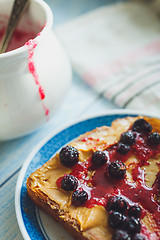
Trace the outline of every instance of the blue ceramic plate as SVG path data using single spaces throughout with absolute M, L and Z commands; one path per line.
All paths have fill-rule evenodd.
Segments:
M 110 126 L 113 120 L 119 118 L 123 118 L 127 116 L 136 116 L 142 113 L 120 110 L 115 110 L 102 116 L 97 116 L 77 122 L 71 125 L 56 133 L 53 133 L 36 147 L 27 159 L 20 173 L 17 183 L 16 187 L 15 202 L 16 214 L 19 226 L 24 239 L 27 240 L 69 240 L 73 239 L 64 229 L 49 216 L 42 211 L 37 208 L 32 202 L 28 196 L 27 192 L 26 181 L 30 174 L 38 168 L 40 167 L 53 156 L 56 152 L 60 150 L 63 145 L 65 145 L 80 135 L 97 127 L 105 125 Z M 142 115 L 150 116 L 150 114 L 143 113 Z

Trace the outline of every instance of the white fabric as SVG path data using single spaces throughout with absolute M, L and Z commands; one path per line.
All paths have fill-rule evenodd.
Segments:
M 134 1 L 116 4 L 99 8 L 70 22 L 56 28 L 55 31 L 65 48 L 71 61 L 73 67 L 89 85 L 91 85 L 96 91 L 120 106 L 126 108 L 149 110 L 160 113 L 160 0 L 147 2 Z

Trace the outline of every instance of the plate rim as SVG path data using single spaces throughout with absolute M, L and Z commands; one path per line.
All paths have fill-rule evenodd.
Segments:
M 25 174 L 28 167 L 34 157 L 43 146 L 52 138 L 57 134 L 68 128 L 73 125 L 77 124 L 84 121 L 98 117 L 101 117 L 115 115 L 119 115 L 124 114 L 131 115 L 135 114 L 136 115 L 141 115 L 151 117 L 160 118 L 160 114 L 156 113 L 152 113 L 147 111 L 140 110 L 120 109 L 109 109 L 101 113 L 95 114 L 91 114 L 78 119 L 75 119 L 69 122 L 68 122 L 61 127 L 60 127 L 56 130 L 54 130 L 38 143 L 36 145 L 29 154 L 24 161 L 24 162 L 18 176 L 15 189 L 15 210 L 17 222 L 21 233 L 24 239 L 25 240 L 31 240 L 25 226 L 22 216 L 20 200 L 22 185 Z

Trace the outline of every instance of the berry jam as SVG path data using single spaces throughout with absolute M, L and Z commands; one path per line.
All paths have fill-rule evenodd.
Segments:
M 7 51 L 8 52 L 18 48 L 22 46 L 30 39 L 32 39 L 36 37 L 37 35 L 37 31 L 29 30 L 31 31 L 25 31 L 17 29 L 15 30 L 10 43 L 9 44 Z M 0 28 L 0 41 L 4 33 L 5 29 L 4 26 L 1 30 Z
M 96 169 L 93 174 L 89 174 L 92 169 L 92 159 L 90 158 L 84 162 L 78 162 L 72 169 L 71 175 L 75 176 L 79 181 L 79 187 L 87 191 L 88 195 L 88 200 L 82 205 L 88 208 L 98 205 L 106 207 L 109 198 L 113 196 L 121 196 L 126 200 L 129 207 L 136 205 L 136 206 L 141 205 L 144 209 L 141 213 L 141 218 L 145 217 L 145 209 L 151 214 L 157 225 L 158 230 L 160 227 L 160 206 L 158 201 L 155 196 L 160 196 L 160 171 L 158 174 L 155 182 L 152 187 L 147 187 L 145 180 L 145 170 L 140 168 L 149 164 L 148 160 L 153 157 L 160 153 L 160 144 L 155 147 L 147 144 L 148 134 L 142 133 L 134 132 L 135 138 L 135 143 L 130 147 L 130 151 L 126 154 L 121 154 L 117 152 L 118 143 L 108 149 L 105 150 L 108 157 L 107 163 Z M 129 182 L 125 176 L 121 179 L 113 178 L 106 174 L 106 165 L 113 162 L 117 160 L 125 163 L 129 157 L 130 157 L 134 154 L 139 160 L 136 164 L 132 171 L 133 182 Z M 150 237 L 149 234 L 142 225 L 141 233 L 145 232 L 149 240 L 154 238 Z M 158 239 L 157 237 L 154 239 Z

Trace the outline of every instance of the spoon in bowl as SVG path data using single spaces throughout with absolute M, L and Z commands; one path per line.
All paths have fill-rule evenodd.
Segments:
M 7 49 L 13 34 L 16 27 L 26 8 L 28 7 L 30 0 L 14 0 L 14 2 L 11 14 L 9 20 L 8 24 L 1 40 L 0 45 L 0 53 L 4 53 Z

